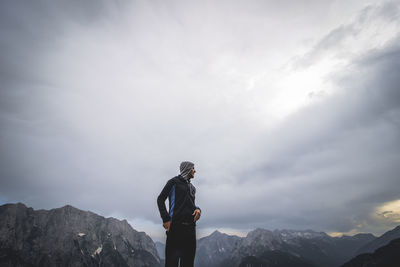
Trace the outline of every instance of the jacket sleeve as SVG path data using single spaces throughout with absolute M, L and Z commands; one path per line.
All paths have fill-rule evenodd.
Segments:
M 173 181 L 172 179 L 168 181 L 159 195 L 157 199 L 157 203 L 161 218 L 162 218 L 163 222 L 164 223 L 170 221 L 171 218 L 170 217 L 168 213 L 165 205 L 165 201 L 169 195 L 173 185 Z

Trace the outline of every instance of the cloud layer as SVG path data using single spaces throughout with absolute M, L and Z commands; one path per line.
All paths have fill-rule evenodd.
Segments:
M 127 218 L 141 230 L 150 231 L 154 237 L 163 233 L 155 228 L 160 222 L 155 200 L 166 181 L 177 174 L 180 161 L 190 160 L 196 163 L 197 175 L 193 182 L 197 188 L 197 201 L 204 211 L 199 229 L 226 228 L 244 231 L 255 227 L 305 229 L 353 233 L 363 231 L 382 233 L 395 225 L 396 221 L 380 215 L 385 203 L 399 199 L 399 161 L 400 85 L 399 4 L 395 1 L 364 6 L 361 1 L 351 1 L 345 5 L 320 1 L 309 1 L 277 4 L 269 1 L 202 3 L 174 2 L 88 2 L 83 3 L 37 1 L 23 4 L 2 1 L 0 11 L 0 76 L 2 83 L 0 89 L 0 199 L 2 203 L 20 201 L 37 208 L 52 208 L 70 204 L 108 216 Z

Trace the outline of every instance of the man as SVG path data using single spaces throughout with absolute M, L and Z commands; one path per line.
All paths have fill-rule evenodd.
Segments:
M 195 187 L 191 184 L 190 179 L 194 178 L 195 171 L 193 162 L 185 161 L 180 164 L 180 174 L 168 181 L 158 197 L 157 202 L 160 214 L 163 221 L 163 226 L 166 230 L 167 237 L 166 242 L 165 257 L 166 255 L 165 267 L 177 267 L 179 263 L 181 267 L 193 267 L 196 248 L 196 221 L 201 217 L 201 209 L 195 205 Z M 169 212 L 167 212 L 165 204 L 166 197 L 169 199 Z

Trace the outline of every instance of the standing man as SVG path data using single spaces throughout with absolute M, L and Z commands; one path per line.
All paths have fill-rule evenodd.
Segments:
M 201 217 L 201 209 L 195 205 L 195 195 L 196 189 L 191 183 L 190 179 L 194 178 L 195 171 L 193 162 L 185 161 L 180 164 L 180 174 L 174 177 L 168 181 L 158 197 L 157 202 L 160 214 L 163 221 L 163 226 L 166 230 L 167 237 L 166 242 L 165 257 L 166 255 L 165 267 L 177 267 L 180 261 L 180 267 L 193 267 L 196 249 L 196 221 Z M 165 204 L 166 197 L 169 199 L 169 212 L 167 212 Z

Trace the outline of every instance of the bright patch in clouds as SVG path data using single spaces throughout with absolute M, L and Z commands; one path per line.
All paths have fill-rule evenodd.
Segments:
M 292 70 L 285 73 L 286 75 L 277 81 L 276 85 L 277 95 L 271 101 L 271 113 L 276 115 L 278 119 L 282 119 L 314 101 L 331 93 L 336 89 L 334 86 L 327 81 L 327 75 L 335 70 L 335 60 L 330 61 L 326 60 L 305 69 Z
M 332 83 L 332 76 L 339 72 L 352 71 L 353 62 L 374 50 L 381 49 L 397 36 L 399 32 L 399 23 L 397 10 L 398 6 L 394 4 L 388 3 L 385 5 L 369 6 L 361 10 L 359 14 L 352 17 L 348 22 L 330 30 L 328 34 L 321 37 L 319 42 L 310 45 L 311 49 L 301 52 L 305 48 L 292 48 L 279 56 L 275 56 L 272 60 L 268 59 L 268 63 L 261 75 L 254 74 L 248 81 L 247 90 L 259 89 L 257 93 L 259 99 L 253 103 L 260 112 L 258 114 L 263 122 L 267 121 L 268 125 L 275 124 L 288 116 L 317 101 L 342 91 L 341 87 Z M 285 49 L 278 47 L 276 51 Z
M 379 207 L 376 211 L 376 214 L 380 220 L 382 220 L 386 222 L 400 223 L 400 199 L 394 201 L 388 202 Z

